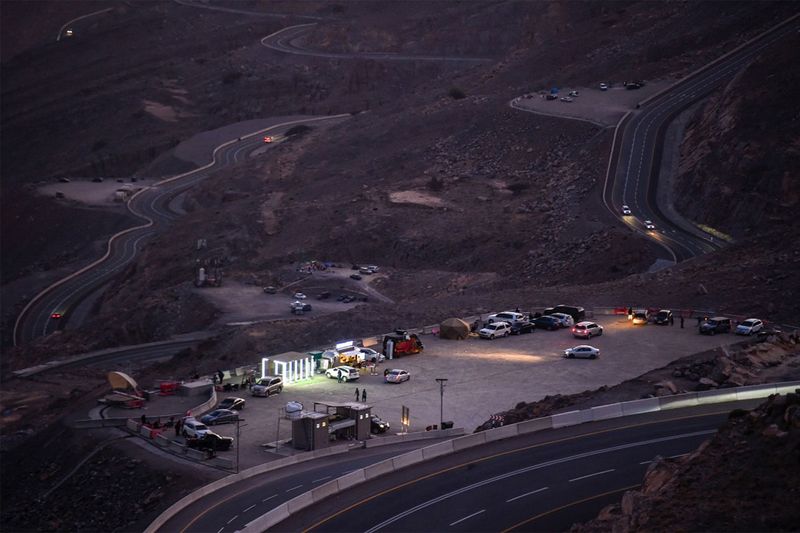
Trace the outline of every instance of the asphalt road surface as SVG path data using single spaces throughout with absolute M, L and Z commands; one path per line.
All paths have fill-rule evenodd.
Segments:
M 609 176 L 610 182 L 604 190 L 606 205 L 631 228 L 659 242 L 668 252 L 671 260 L 678 262 L 719 249 L 726 243 L 692 225 L 667 218 L 656 202 L 657 181 L 665 130 L 670 122 L 681 112 L 719 88 L 755 58 L 785 37 L 798 31 L 800 24 L 796 16 L 789 21 L 761 36 L 723 59 L 686 78 L 649 102 L 639 110 L 632 112 L 621 127 L 622 135 L 618 144 L 619 151 L 612 154 L 612 164 Z M 633 215 L 622 216 L 622 205 L 629 205 Z M 644 220 L 652 220 L 656 230 L 646 230 Z
M 551 430 L 493 443 L 429 461 L 352 488 L 302 511 L 274 527 L 274 531 L 502 531 L 564 531 L 574 523 L 593 518 L 603 506 L 620 498 L 623 492 L 639 485 L 648 466 L 656 456 L 675 457 L 691 453 L 725 421 L 731 409 L 752 407 L 760 402 L 752 400 L 642 415 Z
M 109 241 L 105 256 L 53 285 L 35 297 L 20 314 L 14 327 L 14 343 L 19 345 L 49 334 L 58 329 L 63 329 L 70 319 L 72 311 L 83 299 L 121 273 L 133 260 L 138 252 L 150 237 L 163 230 L 180 215 L 170 209 L 170 203 L 174 198 L 221 169 L 230 167 L 243 160 L 253 151 L 264 147 L 263 134 L 238 138 L 214 151 L 212 162 L 195 170 L 160 182 L 137 193 L 128 203 L 128 209 L 143 223 L 115 235 Z M 279 137 L 294 125 L 336 118 L 332 117 L 314 117 L 277 124 L 269 128 L 266 133 Z M 59 313 L 61 318 L 53 318 L 53 313 Z
M 245 480 L 208 495 L 182 510 L 163 525 L 158 532 L 208 532 L 221 533 L 238 531 L 250 521 L 280 504 L 323 483 L 352 471 L 422 446 L 421 442 L 432 444 L 441 440 L 426 440 L 335 455 L 270 472 Z

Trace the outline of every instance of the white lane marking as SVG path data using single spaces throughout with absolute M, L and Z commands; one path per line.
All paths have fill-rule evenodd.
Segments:
M 468 519 L 485 512 L 485 508 L 481 510 L 476 512 L 460 519 L 450 524 L 449 525 L 449 526 L 453 526 Z
M 312 483 L 315 483 L 326 480 L 331 478 L 331 476 L 325 476 L 325 477 L 317 479 L 312 481 Z
M 229 524 L 238 518 L 238 515 L 236 515 L 230 519 L 227 523 L 228 524 Z
M 644 461 L 639 463 L 640 465 L 644 465 L 647 464 L 654 462 L 650 460 L 647 461 Z
M 276 494 L 261 500 L 262 502 L 263 503 L 267 501 L 276 497 L 278 495 Z
M 680 439 L 707 435 L 716 433 L 716 429 L 669 436 L 624 444 L 574 455 L 528 466 L 490 478 L 479 481 L 434 498 L 399 513 L 366 530 L 365 533 L 373 533 L 418 511 L 437 504 L 445 500 L 477 488 L 518 475 L 544 468 L 580 459 L 627 449 Z
M 243 510 L 242 512 L 245 513 L 252 509 L 257 505 L 254 504 L 249 507 Z
M 596 476 L 615 471 L 615 469 L 610 469 L 602 471 L 583 476 L 567 480 L 570 482 L 572 482 Z
M 221 533 L 224 529 L 225 526 L 222 526 L 217 532 L 217 533 Z
M 286 490 L 285 492 L 289 492 L 300 488 L 304 485 L 299 485 L 297 486 L 296 486 Z
M 506 503 L 509 503 L 518 499 L 541 492 L 545 490 L 548 490 L 549 487 L 544 487 L 539 489 L 519 495 L 514 497 L 507 500 L 506 499 Z
M 689 453 L 682 453 L 684 454 L 672 455 L 674 456 L 669 456 L 670 459 L 681 457 L 683 457 L 689 455 Z

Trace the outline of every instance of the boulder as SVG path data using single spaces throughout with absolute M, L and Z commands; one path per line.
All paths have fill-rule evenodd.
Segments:
M 709 378 L 704 377 L 699 379 L 697 390 L 705 390 L 714 389 L 719 387 L 719 383 Z

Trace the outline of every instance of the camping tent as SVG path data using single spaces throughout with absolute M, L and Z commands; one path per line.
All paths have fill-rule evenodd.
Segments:
M 464 321 L 458 318 L 450 318 L 443 321 L 440 325 L 439 337 L 443 339 L 459 340 L 468 338 L 470 331 L 470 326 Z

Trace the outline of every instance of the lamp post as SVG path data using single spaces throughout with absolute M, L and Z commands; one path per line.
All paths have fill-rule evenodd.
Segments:
M 440 429 L 442 428 L 443 420 L 443 394 L 445 383 L 449 380 L 446 378 L 435 378 L 435 381 L 439 382 L 440 388 Z
M 239 473 L 240 455 L 240 421 L 244 421 L 237 414 L 236 421 L 236 439 L 235 443 L 236 449 L 236 473 Z

